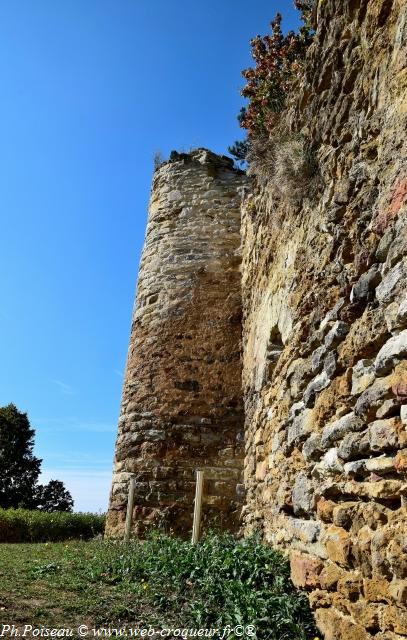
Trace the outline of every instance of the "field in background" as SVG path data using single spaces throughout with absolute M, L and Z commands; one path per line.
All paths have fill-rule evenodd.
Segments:
M 164 627 L 223 627 L 227 624 L 251 624 L 257 627 L 257 638 L 275 640 L 302 640 L 313 638 L 315 634 L 307 599 L 304 594 L 295 590 L 290 580 L 287 564 L 280 554 L 264 546 L 254 538 L 237 541 L 230 535 L 212 534 L 196 545 L 163 535 L 155 535 L 143 542 L 135 541 L 129 543 L 101 541 L 33 544 L 0 544 L 0 623 L 7 624 L 55 627 L 73 627 L 83 624 L 93 627 L 122 625 Z
M 105 521 L 105 515 L 87 513 L 54 512 L 50 513 L 36 510 L 18 509 L 0 509 L 0 543 L 9 542 L 53 542 L 74 539 L 82 539 L 87 540 L 103 534 Z

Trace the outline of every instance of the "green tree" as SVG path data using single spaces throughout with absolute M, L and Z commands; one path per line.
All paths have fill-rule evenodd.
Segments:
M 13 507 L 35 508 L 36 486 L 40 472 L 41 460 L 33 456 L 34 439 L 35 431 L 31 427 L 27 415 L 20 412 L 13 403 L 0 408 L 0 507 L 6 508 Z
M 51 480 L 49 484 L 44 486 L 38 484 L 42 460 L 33 455 L 35 431 L 31 426 L 26 414 L 19 411 L 13 403 L 0 408 L 0 508 L 19 508 L 34 509 L 38 508 L 45 511 L 71 511 L 73 504 L 72 498 L 61 481 Z
M 71 495 L 65 488 L 64 484 L 58 480 L 52 480 L 46 485 L 39 485 L 37 489 L 37 508 L 43 511 L 50 512 L 60 511 L 71 512 L 73 507 L 73 500 Z

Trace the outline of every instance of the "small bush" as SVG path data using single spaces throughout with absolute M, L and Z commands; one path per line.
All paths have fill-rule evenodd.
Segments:
M 89 539 L 103 532 L 105 519 L 104 515 L 85 513 L 55 512 L 51 513 L 33 510 L 21 509 L 0 509 L 0 542 L 53 542 L 71 539 Z
M 252 140 L 247 158 L 249 165 L 248 174 L 256 176 L 258 183 L 262 185 L 267 185 L 276 193 L 291 203 L 301 201 L 305 195 L 311 198 L 318 187 L 319 181 L 318 166 L 315 149 L 303 135 L 297 134 L 284 134 L 279 130 L 269 136 L 265 135 Z

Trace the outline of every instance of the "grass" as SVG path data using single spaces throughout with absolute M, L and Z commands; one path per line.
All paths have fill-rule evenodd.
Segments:
M 271 640 L 306 640 L 316 635 L 306 596 L 295 590 L 290 580 L 287 564 L 280 554 L 264 546 L 253 537 L 239 542 L 231 536 L 210 534 L 197 547 L 170 536 L 155 535 L 143 542 L 134 540 L 128 544 L 102 541 L 34 544 L 0 544 L 0 623 L 8 624 L 76 628 L 80 623 L 93 627 L 120 626 L 211 628 L 252 624 L 258 629 L 255 638 Z M 232 633 L 229 639 L 238 637 Z

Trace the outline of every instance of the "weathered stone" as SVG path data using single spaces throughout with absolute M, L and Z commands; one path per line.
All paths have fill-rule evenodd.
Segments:
M 382 379 L 378 379 L 360 395 L 355 405 L 354 411 L 356 415 L 364 419 L 370 420 L 374 418 L 378 409 L 386 399 L 390 399 L 392 397 L 391 384 L 386 378 Z
M 351 432 L 360 431 L 365 427 L 363 421 L 352 412 L 350 412 L 341 418 L 327 425 L 322 431 L 321 446 L 324 449 Z
M 392 399 L 385 400 L 380 407 L 376 410 L 376 418 L 383 419 L 389 417 L 394 417 L 399 413 L 400 409 L 400 402 L 395 398 L 390 398 Z
M 380 303 L 384 303 L 389 302 L 392 298 L 396 288 L 401 283 L 406 281 L 407 274 L 403 263 L 402 262 L 398 264 L 385 275 L 381 283 L 376 290 L 376 297 Z
M 401 605 L 407 605 L 407 580 L 393 579 L 388 588 L 391 598 L 397 603 Z
M 352 373 L 352 387 L 351 391 L 352 395 L 360 395 L 364 391 L 374 382 L 375 378 L 375 370 L 374 366 L 373 361 L 365 359 L 361 359 L 353 368 Z
M 400 473 L 406 473 L 407 471 L 407 449 L 403 449 L 403 450 L 398 451 L 394 459 L 394 466 L 397 472 Z
M 324 639 L 325 640 L 345 640 L 346 638 L 354 640 L 369 640 L 369 635 L 365 628 L 360 625 L 349 616 L 344 615 L 332 607 L 327 608 L 318 608 L 315 615 L 317 625 Z
M 357 303 L 366 302 L 373 297 L 373 292 L 374 290 L 380 282 L 381 278 L 381 274 L 378 265 L 373 265 L 367 272 L 360 277 L 358 281 L 353 287 L 350 296 L 350 301 L 353 303 Z
M 319 576 L 324 566 L 321 559 L 305 554 L 297 552 L 292 552 L 290 560 L 291 574 L 291 578 L 294 584 L 298 588 L 316 588 L 319 584 Z
M 358 456 L 366 454 L 370 450 L 370 446 L 369 439 L 367 431 L 363 433 L 353 433 L 346 435 L 342 442 L 340 444 L 338 450 L 338 454 L 341 459 L 345 460 L 349 460 Z
M 386 456 L 384 455 L 379 457 L 369 459 L 365 461 L 365 466 L 367 471 L 372 472 L 379 474 L 385 474 L 394 471 L 394 456 Z
M 389 339 L 380 350 L 375 360 L 375 369 L 377 374 L 382 375 L 390 372 L 400 360 L 407 357 L 407 330 L 405 330 Z
M 311 482 L 305 473 L 301 472 L 296 477 L 292 493 L 292 502 L 294 514 L 299 515 L 307 515 L 311 513 L 314 507 L 315 499 Z
M 313 477 L 324 478 L 333 475 L 341 474 L 344 470 L 342 462 L 338 459 L 338 452 L 337 448 L 330 448 L 325 454 L 317 465 L 313 469 L 312 473 Z
M 363 582 L 363 586 L 364 596 L 367 602 L 388 602 L 390 599 L 389 586 L 389 582 L 384 578 L 364 578 Z
M 345 298 L 340 298 L 335 305 L 332 310 L 328 312 L 320 324 L 320 331 L 324 332 L 328 326 L 331 321 L 337 320 L 338 314 L 343 307 L 345 303 Z
M 318 459 L 321 455 L 320 442 L 321 439 L 319 434 L 312 434 L 304 443 L 302 448 L 302 452 L 304 457 L 306 461 Z
M 394 234 L 393 230 L 389 230 L 384 234 L 380 240 L 375 254 L 377 259 L 381 262 L 385 262 L 390 248 L 394 238 Z
M 324 359 L 323 364 L 323 371 L 329 379 L 333 378 L 336 372 L 337 368 L 337 360 L 336 356 L 334 352 L 330 351 L 326 356 Z
M 311 357 L 311 370 L 315 373 L 319 372 L 322 367 L 324 360 L 328 350 L 325 345 L 322 345 L 316 349 L 313 353 Z
M 338 346 L 340 343 L 346 336 L 349 330 L 349 326 L 344 322 L 340 321 L 336 321 L 333 326 L 325 337 L 324 344 L 327 348 L 332 349 Z
M 328 386 L 331 382 L 327 375 L 325 371 L 314 378 L 308 385 L 304 393 L 303 399 L 306 406 L 308 407 L 314 403 L 316 394 L 321 391 Z
M 341 527 L 332 525 L 327 527 L 323 534 L 322 533 L 321 541 L 326 547 L 329 559 L 341 566 L 345 566 L 347 565 L 352 544 L 351 539 L 347 531 Z
M 321 529 L 321 524 L 314 520 L 306 520 L 295 518 L 286 518 L 286 525 L 287 531 L 293 535 L 293 537 L 298 539 L 305 543 L 311 543 L 316 542 L 319 536 Z
M 248 183 L 248 179 L 233 167 L 231 161 L 200 148 L 188 154 L 174 154 L 155 171 L 150 202 L 146 236 L 140 268 L 123 391 L 115 464 L 116 470 L 124 463 L 133 471 L 124 483 L 114 477 L 106 530 L 108 535 L 122 535 L 129 479 L 142 474 L 142 482 L 137 484 L 134 531 L 141 534 L 160 519 L 182 534 L 190 528 L 192 519 L 191 504 L 195 468 L 223 467 L 228 478 L 213 484 L 220 496 L 208 496 L 207 517 L 219 516 L 232 528 L 236 528 L 243 497 L 237 490 L 243 470 L 241 433 L 243 428 L 240 345 L 241 335 L 241 304 L 239 259 L 241 197 L 237 190 Z M 162 470 L 157 479 L 157 466 Z
M 360 477 L 366 475 L 366 460 L 355 460 L 357 461 L 348 462 L 344 464 L 344 472 L 346 476 L 355 477 Z
M 313 426 L 313 412 L 309 409 L 305 409 L 303 412 L 294 417 L 291 423 L 288 427 L 287 434 L 287 442 L 289 446 L 300 443 L 302 441 L 303 441 L 312 430 Z
M 400 448 L 405 445 L 407 445 L 407 435 L 406 431 L 402 429 L 402 423 L 397 417 L 385 420 L 378 420 L 370 424 L 368 428 L 370 449 L 375 452 L 391 449 Z
M 343 502 L 335 507 L 333 511 L 333 523 L 337 526 L 348 530 L 352 525 L 354 515 L 359 505 L 359 502 Z
M 396 332 L 400 329 L 404 329 L 407 325 L 407 296 L 400 302 L 396 301 L 387 306 L 384 311 L 387 327 L 390 332 Z

